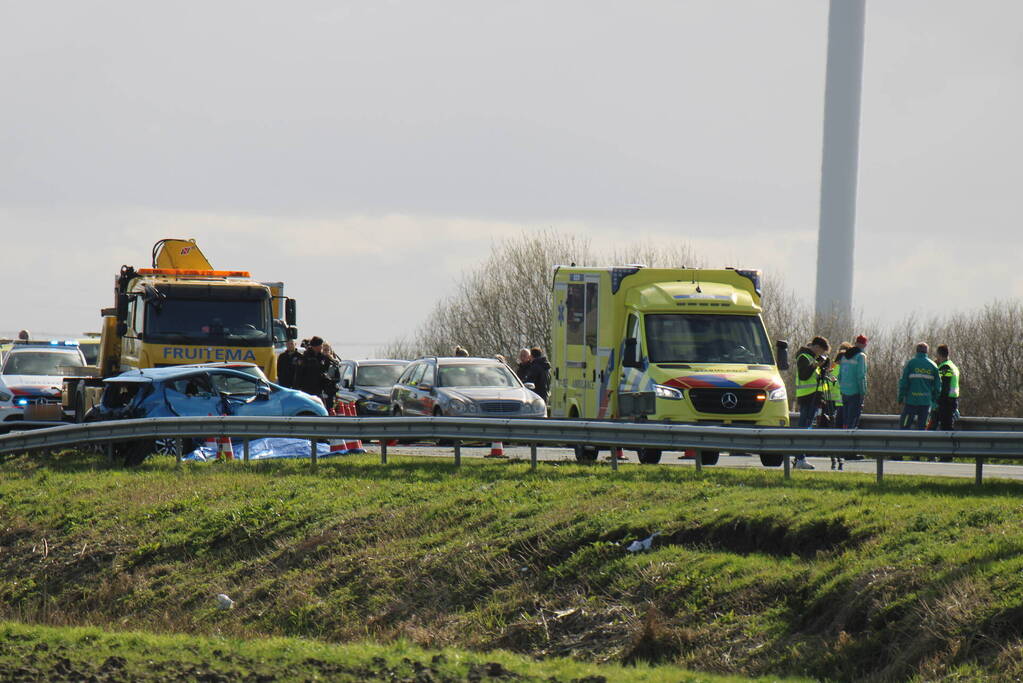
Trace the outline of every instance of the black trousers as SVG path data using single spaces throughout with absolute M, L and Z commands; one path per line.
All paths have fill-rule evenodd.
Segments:
M 958 417 L 958 397 L 952 398 L 948 397 L 939 398 L 937 414 L 938 428 L 941 430 L 953 430 Z

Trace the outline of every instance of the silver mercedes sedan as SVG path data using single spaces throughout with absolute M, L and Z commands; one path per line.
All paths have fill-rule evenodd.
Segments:
M 546 417 L 546 404 L 542 398 L 530 390 L 531 384 L 524 385 L 505 364 L 495 359 L 460 357 L 425 357 L 410 363 L 391 390 L 392 415 L 508 417 Z

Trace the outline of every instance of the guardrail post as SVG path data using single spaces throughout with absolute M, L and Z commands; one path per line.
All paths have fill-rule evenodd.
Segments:
M 981 456 L 977 456 L 976 460 L 975 475 L 975 484 L 979 486 L 982 484 L 982 480 L 983 462 L 984 458 Z
M 456 467 L 461 467 L 461 444 L 460 440 L 453 440 L 454 462 Z
M 882 484 L 883 482 L 884 462 L 882 454 L 876 454 L 876 480 L 878 484 Z
M 243 462 L 248 463 L 250 459 L 250 439 L 246 437 L 243 440 Z
M 175 444 L 176 468 L 180 468 L 181 466 L 183 455 L 183 439 L 180 437 L 176 437 L 174 440 Z
M 380 457 L 380 461 L 383 465 L 387 464 L 387 451 L 388 447 L 387 445 L 388 441 L 385 439 L 381 439 L 380 442 L 381 446 Z
M 791 468 L 790 455 L 786 454 L 783 457 L 783 464 L 784 480 L 791 480 Z
M 314 469 L 316 468 L 318 460 L 317 445 L 317 441 L 315 438 L 309 440 L 310 448 L 311 467 Z
M 611 460 L 611 470 L 617 472 L 618 468 L 618 459 L 615 445 L 609 445 L 610 456 Z
M 536 471 L 537 467 L 537 461 L 538 457 L 537 450 L 537 444 L 533 442 L 530 446 L 530 465 L 532 471 Z
M 113 465 L 114 459 L 113 442 L 106 442 L 105 447 L 105 454 L 109 462 Z
M 703 466 L 702 459 L 702 453 L 700 449 L 694 449 L 695 457 L 694 461 L 697 473 L 702 473 Z

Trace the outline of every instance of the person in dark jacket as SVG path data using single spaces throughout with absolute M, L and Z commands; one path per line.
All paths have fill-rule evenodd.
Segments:
M 550 372 L 551 366 L 540 347 L 535 346 L 530 349 L 531 361 L 526 374 L 526 381 L 534 384 L 533 392 L 540 396 L 545 402 L 548 400 L 550 381 Z
M 330 391 L 330 380 L 329 376 L 332 366 L 332 362 L 323 352 L 323 339 L 317 336 L 310 338 L 307 346 L 295 371 L 295 388 L 317 397 L 324 401 L 324 405 L 329 407 L 326 402 Z
M 528 381 L 527 377 L 532 358 L 531 351 L 527 348 L 523 348 L 519 350 L 518 361 L 516 369 L 516 373 L 520 380 L 524 382 Z
M 295 386 L 295 378 L 297 367 L 301 359 L 302 354 L 298 351 L 294 340 L 287 340 L 286 345 L 286 350 L 279 355 L 277 359 L 277 383 L 283 387 L 292 388 Z

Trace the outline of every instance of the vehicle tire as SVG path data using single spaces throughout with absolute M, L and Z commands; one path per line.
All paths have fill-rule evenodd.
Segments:
M 720 453 L 721 452 L 714 450 L 701 450 L 697 453 L 701 459 L 702 465 L 717 465 Z
M 778 454 L 761 454 L 760 456 L 761 464 L 765 467 L 780 467 L 783 463 L 784 455 Z
M 114 453 L 116 459 L 120 459 L 124 467 L 135 467 L 142 464 L 147 457 L 154 451 L 154 440 L 138 440 L 126 442 L 116 445 Z
M 153 453 L 159 455 L 171 456 L 176 455 L 176 439 L 173 437 L 167 437 L 154 440 L 153 445 Z M 183 442 L 183 452 L 185 447 Z
M 660 462 L 662 451 L 661 449 L 641 448 L 636 450 L 638 459 L 641 464 L 656 464 Z
M 454 442 L 450 439 L 437 439 L 437 446 L 442 447 L 449 447 L 454 445 Z M 444 417 L 444 413 L 440 407 L 435 407 L 432 413 L 433 417 Z
M 83 387 L 79 386 L 76 389 L 73 401 L 74 417 L 76 423 L 80 424 L 84 422 L 85 412 L 84 407 L 85 401 L 82 388 Z
M 575 445 L 574 448 L 576 460 L 579 462 L 591 463 L 597 460 L 600 450 L 598 447 L 585 445 Z

